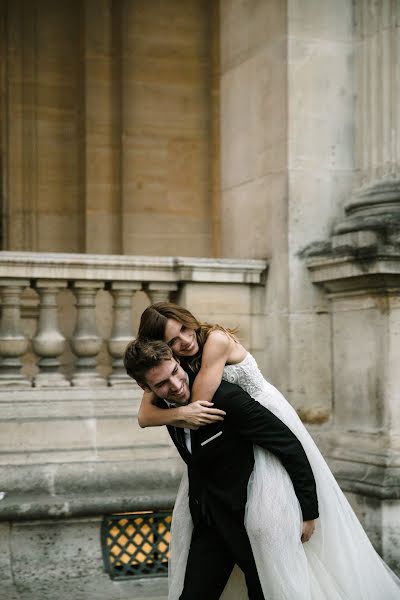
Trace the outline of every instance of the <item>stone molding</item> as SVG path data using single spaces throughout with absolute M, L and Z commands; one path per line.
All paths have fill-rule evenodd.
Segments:
M 385 430 L 371 432 L 343 431 L 332 431 L 324 436 L 324 443 L 326 447 L 326 457 L 333 472 L 342 490 L 381 500 L 400 500 L 400 450 L 392 447 L 392 440 Z
M 0 503 L 0 521 L 29 521 L 43 519 L 62 519 L 67 517 L 100 516 L 107 514 L 147 510 L 172 510 L 175 500 L 180 480 L 178 476 L 173 477 L 164 470 L 153 470 L 157 476 L 160 488 L 156 489 L 148 486 L 140 487 L 140 483 L 134 478 L 138 486 L 134 489 L 124 489 L 101 491 L 95 491 L 91 494 L 68 494 L 62 495 L 40 494 L 11 494 L 3 499 Z
M 308 258 L 306 262 L 313 283 L 322 285 L 327 293 L 332 294 L 359 292 L 363 290 L 367 293 L 372 290 L 386 293 L 400 288 L 400 253 L 388 251 L 386 255 L 377 256 L 372 252 L 368 255 L 341 254 L 332 252 L 328 254 Z
M 199 282 L 264 284 L 268 265 L 267 261 L 250 259 L 217 259 L 182 257 L 162 257 L 88 254 L 16 252 L 2 251 L 0 255 L 0 275 L 5 278 L 53 279 L 119 281 L 130 281 L 134 280 L 168 282 L 195 281 Z
M 383 465 L 371 465 L 369 461 L 374 458 L 366 453 L 363 462 L 359 462 L 352 458 L 343 459 L 328 457 L 330 466 L 340 486 L 343 491 L 381 500 L 400 500 L 400 467 L 387 466 Z

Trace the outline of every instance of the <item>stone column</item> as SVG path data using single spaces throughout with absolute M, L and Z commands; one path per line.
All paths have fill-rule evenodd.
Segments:
M 40 369 L 39 374 L 34 377 L 34 387 L 63 387 L 71 385 L 63 374 L 58 371 L 60 365 L 59 356 L 63 353 L 65 344 L 65 339 L 59 329 L 57 314 L 57 296 L 60 289 L 66 288 L 68 282 L 56 280 L 38 280 L 35 285 L 40 298 L 39 316 L 39 320 L 37 332 L 32 341 L 33 347 L 36 353 L 40 358 L 38 365 Z
M 177 284 L 169 282 L 151 282 L 145 285 L 145 290 L 150 299 L 152 304 L 161 301 L 166 302 L 170 301 L 171 295 L 174 291 L 175 293 L 178 289 Z
M 109 378 L 108 382 L 110 386 L 132 386 L 132 381 L 127 375 L 123 363 L 123 357 L 127 344 L 134 338 L 132 330 L 132 299 L 135 292 L 140 290 L 142 286 L 140 282 L 120 282 L 116 281 L 111 283 L 109 288 L 114 300 L 114 317 L 112 334 L 108 342 L 109 353 L 113 358 L 112 369 L 112 373 Z
M 7 386 L 20 387 L 31 386 L 30 382 L 21 372 L 21 356 L 28 350 L 28 340 L 22 331 L 21 324 L 21 295 L 24 288 L 29 286 L 29 280 L 22 279 L 18 280 L 6 279 L 2 279 L 0 283 L 2 302 L 2 311 L 0 327 L 0 354 L 1 358 L 0 369 L 0 386 Z
M 98 374 L 96 370 L 97 363 L 96 358 L 101 348 L 102 340 L 97 333 L 95 307 L 95 303 L 96 295 L 99 289 L 103 288 L 103 283 L 99 281 L 89 281 L 75 281 L 71 286 L 76 297 L 77 316 L 75 330 L 71 340 L 71 344 L 73 351 L 77 356 L 78 360 L 75 366 L 76 370 L 72 379 L 72 385 L 89 387 L 106 385 L 105 379 Z
M 398 74 L 400 67 L 400 3 L 389 0 L 374 2 L 370 0 L 358 0 L 355 4 L 355 23 L 357 39 L 355 52 L 356 64 L 356 105 L 355 142 L 357 175 L 352 197 L 346 207 L 347 220 L 336 227 L 336 233 L 345 233 L 362 229 L 381 230 L 387 226 L 392 227 L 400 222 L 400 82 Z

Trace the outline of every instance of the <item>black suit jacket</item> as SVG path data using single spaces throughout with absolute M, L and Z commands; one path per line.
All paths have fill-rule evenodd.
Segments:
M 309 463 L 303 448 L 296 436 L 270 411 L 250 397 L 246 392 L 236 385 L 222 381 L 213 398 L 214 406 L 227 412 L 224 421 L 202 427 L 191 432 L 192 454 L 186 448 L 183 428 L 167 427 L 172 439 L 188 468 L 189 482 L 189 503 L 194 524 L 198 521 L 200 515 L 215 505 L 228 510 L 237 510 L 244 509 L 247 499 L 247 484 L 254 466 L 253 444 L 261 446 L 278 457 L 289 474 L 302 510 L 303 521 L 318 518 L 318 505 L 315 480 Z

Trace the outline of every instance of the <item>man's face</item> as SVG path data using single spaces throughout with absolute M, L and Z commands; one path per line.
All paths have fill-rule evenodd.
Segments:
M 179 405 L 185 405 L 189 403 L 190 397 L 190 393 L 187 375 L 180 365 L 175 359 L 163 361 L 158 365 L 150 369 L 146 374 L 146 379 L 147 387 L 151 389 L 158 397 L 165 399 L 172 403 Z

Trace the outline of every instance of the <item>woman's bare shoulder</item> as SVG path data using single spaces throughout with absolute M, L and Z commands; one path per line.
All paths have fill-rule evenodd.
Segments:
M 208 334 L 207 338 L 206 343 L 211 343 L 214 345 L 216 344 L 222 348 L 228 348 L 231 342 L 235 340 L 231 337 L 228 333 L 221 329 L 212 329 Z
M 247 353 L 246 349 L 240 344 L 240 342 L 223 330 L 215 329 L 209 332 L 206 344 L 208 343 L 214 347 L 218 351 L 225 354 L 227 364 L 234 364 L 242 361 Z

